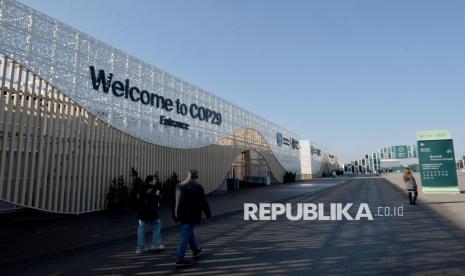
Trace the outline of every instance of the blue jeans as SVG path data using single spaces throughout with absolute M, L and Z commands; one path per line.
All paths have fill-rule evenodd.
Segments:
M 196 242 L 193 230 L 195 225 L 193 224 L 181 224 L 181 238 L 178 245 L 176 252 L 176 257 L 177 261 L 184 259 L 185 254 L 187 247 L 188 243 L 192 251 L 196 251 L 200 250 Z
M 145 235 L 147 226 L 149 223 L 152 227 L 152 245 L 155 246 L 159 246 L 161 243 L 161 236 L 160 232 L 161 228 L 161 224 L 160 219 L 155 219 L 157 220 L 151 220 L 147 221 L 139 220 L 138 233 L 137 245 L 137 249 L 138 249 L 142 251 L 144 250 L 145 240 Z

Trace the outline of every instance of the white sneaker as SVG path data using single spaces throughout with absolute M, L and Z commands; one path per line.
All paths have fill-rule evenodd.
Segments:
M 136 249 L 136 254 L 143 254 L 144 252 L 144 250 L 138 249 Z
M 165 249 L 165 246 L 163 245 L 156 246 L 152 245 L 148 247 L 148 250 L 155 251 L 161 250 Z

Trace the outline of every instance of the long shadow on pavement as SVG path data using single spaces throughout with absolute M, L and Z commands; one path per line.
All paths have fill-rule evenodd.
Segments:
M 134 242 L 126 242 L 97 249 L 93 251 L 54 257 L 40 262 L 35 262 L 4 272 L 15 274 L 79 274 L 150 275 L 175 274 L 184 275 L 226 275 L 287 274 L 405 274 L 452 274 L 463 275 L 465 271 L 465 233 L 446 218 L 442 217 L 426 205 L 409 206 L 404 194 L 382 178 L 363 178 L 355 179 L 328 192 L 315 197 L 307 195 L 292 199 L 291 203 L 311 202 L 316 203 L 352 203 L 356 206 L 364 202 L 369 204 L 374 215 L 378 206 L 399 206 L 404 204 L 404 217 L 377 217 L 372 221 L 289 221 L 284 218 L 274 221 L 244 221 L 242 213 L 224 217 L 209 225 L 204 223 L 195 230 L 206 254 L 190 268 L 179 269 L 174 268 L 174 253 L 178 236 L 177 232 L 164 233 L 164 243 L 168 249 L 157 254 L 146 254 L 139 256 L 134 254 Z

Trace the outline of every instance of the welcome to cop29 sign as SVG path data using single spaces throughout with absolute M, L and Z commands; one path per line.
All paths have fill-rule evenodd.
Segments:
M 97 74 L 94 66 L 89 66 L 93 89 L 98 91 L 102 87 L 103 92 L 107 93 L 111 92 L 114 96 L 122 98 L 145 105 L 149 105 L 155 108 L 159 108 L 171 112 L 174 110 L 177 114 L 184 116 L 189 114 L 191 118 L 217 125 L 221 125 L 222 121 L 222 115 L 221 113 L 199 105 L 192 103 L 189 106 L 181 102 L 179 98 L 175 100 L 144 90 L 142 90 L 134 86 L 130 86 L 130 82 L 128 78 L 124 82 L 117 80 L 113 80 L 113 74 L 109 73 L 107 77 L 104 70 L 100 70 Z M 182 122 L 178 122 L 164 116 L 160 116 L 160 123 L 166 125 L 181 128 L 188 129 L 189 125 Z

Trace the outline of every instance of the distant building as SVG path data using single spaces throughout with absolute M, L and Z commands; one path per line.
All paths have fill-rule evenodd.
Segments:
M 319 177 L 323 177 L 332 175 L 333 171 L 340 172 L 344 171 L 340 164 L 339 158 L 335 154 L 331 153 L 325 149 L 321 146 L 308 140 L 300 140 L 301 170 L 301 179 L 309 179 Z
M 379 148 L 378 151 L 363 155 L 361 159 L 357 160 L 357 165 L 354 165 L 353 162 L 347 167 L 352 168 L 354 173 L 371 173 L 376 172 L 380 170 L 398 170 L 403 167 L 408 166 L 417 169 L 418 165 L 418 154 L 416 145 L 398 145 L 396 146 L 390 146 Z

